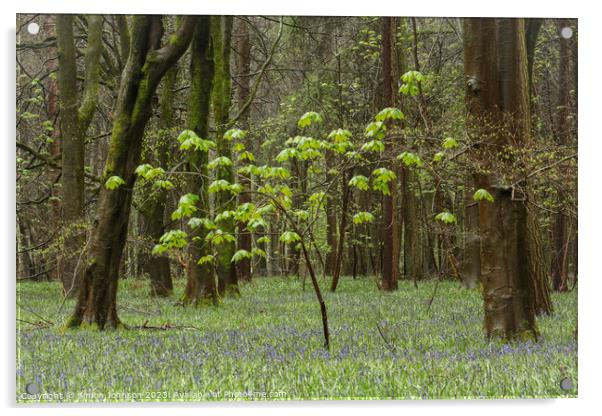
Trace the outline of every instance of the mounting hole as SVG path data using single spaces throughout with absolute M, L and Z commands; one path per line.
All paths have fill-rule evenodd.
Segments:
M 573 35 L 573 29 L 570 27 L 563 27 L 560 32 L 561 37 L 565 39 L 570 39 Z
M 573 385 L 572 380 L 568 378 L 565 378 L 561 380 L 560 384 L 560 388 L 565 391 L 569 391 L 573 389 Z
M 29 34 L 35 35 L 39 33 L 40 29 L 40 27 L 38 23 L 32 22 L 27 25 L 27 30 Z
M 30 383 L 26 385 L 25 389 L 28 394 L 33 395 L 38 394 L 40 390 L 39 387 L 36 383 Z

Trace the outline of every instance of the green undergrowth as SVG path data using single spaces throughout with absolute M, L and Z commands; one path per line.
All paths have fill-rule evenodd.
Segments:
M 441 282 L 430 311 L 427 306 L 434 289 L 435 282 L 421 282 L 416 290 L 411 282 L 401 281 L 398 292 L 380 293 L 371 279 L 343 278 L 336 293 L 326 292 L 327 282 L 321 281 L 328 310 L 331 335 L 331 350 L 324 350 L 319 307 L 310 285 L 303 291 L 301 281 L 295 278 L 256 278 L 252 283 L 240 285 L 241 298 L 224 298 L 219 306 L 185 307 L 180 304 L 185 282 L 177 278 L 173 297 L 165 299 L 149 298 L 147 281 L 121 280 L 118 298 L 118 316 L 126 326 L 142 328 L 100 332 L 91 328 L 63 330 L 74 306 L 74 300 L 68 300 L 63 306 L 59 285 L 53 282 L 21 283 L 17 285 L 17 403 L 45 402 L 253 400 L 376 399 L 436 399 L 577 396 L 577 345 L 574 335 L 576 326 L 577 292 L 553 294 L 555 315 L 538 319 L 539 342 L 486 340 L 482 326 L 483 305 L 478 290 L 466 290 L 454 282 Z M 564 379 L 570 380 L 571 387 L 567 392 L 559 386 Z

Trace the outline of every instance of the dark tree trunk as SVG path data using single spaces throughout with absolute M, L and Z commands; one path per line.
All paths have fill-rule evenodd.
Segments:
M 349 185 L 350 175 L 346 173 L 341 176 L 341 184 L 343 196 L 342 197 L 341 216 L 339 228 L 338 247 L 337 245 L 335 263 L 332 279 L 331 291 L 335 292 L 338 285 L 341 272 L 344 254 L 344 248 L 345 236 L 347 225 L 347 213 L 351 190 Z
M 207 138 L 209 110 L 214 73 L 214 63 L 210 40 L 211 27 L 212 19 L 207 16 L 201 16 L 199 20 L 192 43 L 191 67 L 190 72 L 192 77 L 188 112 L 188 128 L 192 130 L 202 138 Z M 190 231 L 191 240 L 187 270 L 187 283 L 184 295 L 184 302 L 197 304 L 205 298 L 215 304 L 219 302 L 219 297 L 214 267 L 210 263 L 198 264 L 198 260 L 205 255 L 212 254 L 210 248 L 204 241 L 207 231 L 202 226 Z M 189 156 L 188 165 L 188 170 L 198 174 L 189 176 L 187 186 L 188 192 L 199 195 L 198 212 L 199 217 L 208 217 L 210 213 L 208 190 L 208 153 L 203 151 L 196 151 Z
M 236 37 L 237 41 L 235 59 L 237 71 L 237 77 L 238 107 L 240 112 L 239 122 L 241 127 L 247 131 L 249 128 L 249 120 L 250 106 L 243 108 L 249 99 L 250 91 L 250 44 L 249 29 L 245 20 L 237 18 L 235 26 Z M 238 250 L 252 251 L 252 235 L 244 224 L 238 224 Z M 251 263 L 251 259 L 245 258 L 237 263 L 238 273 L 238 278 L 242 281 L 250 281 L 252 276 Z M 239 196 L 239 204 L 252 203 L 252 194 L 244 191 L 251 191 L 251 180 L 245 175 L 240 176 L 240 183 L 243 187 L 243 191 Z M 246 148 L 250 150 L 251 144 L 251 140 L 247 139 L 245 143 Z
M 569 143 L 571 127 L 569 120 L 569 106 L 571 85 L 570 80 L 570 39 L 566 39 L 560 35 L 562 28 L 570 26 L 568 19 L 556 19 L 556 27 L 560 45 L 559 56 L 558 81 L 558 109 L 557 131 L 558 145 L 564 146 Z M 568 267 L 568 256 L 567 256 L 569 240 L 567 230 L 567 217 L 562 208 L 565 196 L 561 187 L 558 191 L 558 200 L 559 212 L 554 215 L 553 238 L 553 249 L 551 265 L 552 275 L 552 286 L 555 291 L 565 291 L 569 288 L 567 287 Z
M 395 205 L 396 187 L 393 181 L 390 184 L 389 195 L 384 195 L 383 200 L 383 220 L 384 224 L 383 247 L 383 274 L 381 286 L 382 289 L 388 291 L 397 290 L 399 260 L 398 256 L 399 250 L 399 240 L 397 236 L 397 231 L 396 218 L 394 210 Z M 384 106 L 389 107 L 393 106 L 392 83 L 392 69 L 391 65 L 392 49 L 392 17 L 381 17 L 382 29 L 382 39 L 381 58 L 383 70 L 383 88 Z M 387 142 L 388 152 L 391 153 L 391 144 Z
M 231 39 L 233 20 L 233 16 L 211 16 L 211 34 L 214 53 L 215 71 L 213 82 L 212 96 L 214 116 L 217 133 L 217 154 L 232 159 L 231 143 L 223 138 L 229 119 L 229 111 L 231 100 L 231 82 L 230 61 Z M 236 264 L 231 261 L 235 251 L 235 242 L 224 242 L 219 248 L 217 265 L 218 279 L 218 288 L 220 295 L 231 294 L 239 294 Z M 216 207 L 218 212 L 234 209 L 235 201 L 229 191 L 221 191 L 216 196 Z M 232 166 L 222 166 L 217 169 L 217 178 L 233 184 L 234 174 Z M 230 218 L 220 221 L 219 227 L 225 232 L 234 234 L 235 230 L 234 220 Z
M 166 74 L 164 78 L 159 102 L 160 110 L 160 118 L 159 122 L 160 132 L 156 149 L 156 158 L 159 166 L 167 170 L 170 150 L 169 130 L 174 120 L 173 111 L 174 92 L 178 73 L 176 64 Z M 163 255 L 151 255 L 144 267 L 150 278 L 150 290 L 152 296 L 167 297 L 173 292 L 173 284 L 170 269 L 169 257 Z M 150 201 L 149 210 L 141 212 L 145 216 L 146 233 L 156 244 L 165 231 L 165 226 L 164 222 L 167 194 L 166 190 L 160 190 Z
M 477 176 L 477 186 L 488 190 L 494 196 L 494 202 L 480 201 L 479 206 L 480 252 L 480 267 L 485 309 L 485 329 L 488 336 L 499 335 L 508 339 L 525 334 L 536 334 L 535 317 L 537 310 L 546 299 L 545 276 L 541 267 L 541 249 L 536 218 L 526 204 L 529 197 L 528 185 L 522 182 L 518 190 L 509 187 L 499 174 L 480 172 Z M 530 121 L 528 79 L 524 19 L 465 19 L 465 59 L 466 97 L 469 114 L 468 127 L 476 130 L 487 142 L 479 151 L 481 163 L 485 169 L 494 165 L 501 149 L 524 146 L 530 139 Z
M 83 323 L 96 325 L 99 329 L 115 328 L 120 325 L 116 308 L 119 268 L 126 239 L 132 199 L 132 191 L 136 178 L 135 170 L 139 163 L 145 127 L 151 115 L 151 101 L 158 84 L 165 73 L 178 60 L 188 47 L 197 19 L 193 16 L 183 17 L 180 27 L 165 47 L 157 50 L 162 34 L 161 16 L 138 15 L 133 17 L 130 53 L 121 81 L 115 112 L 110 148 L 103 176 L 104 180 L 117 175 L 126 183 L 115 189 L 101 188 L 95 222 L 91 240 L 87 266 L 74 313 L 68 323 L 68 327 L 78 326 Z

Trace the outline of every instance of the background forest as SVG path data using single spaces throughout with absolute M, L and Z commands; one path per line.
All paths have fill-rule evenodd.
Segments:
M 67 401 L 131 400 L 114 392 L 156 392 L 134 400 L 203 400 L 251 398 L 290 399 L 335 398 L 546 397 L 577 393 L 577 21 L 573 19 L 412 18 L 406 17 L 36 15 L 17 15 L 17 344 L 17 391 L 63 392 Z M 173 395 L 198 390 L 200 397 Z M 34 22 L 40 32 L 29 33 Z

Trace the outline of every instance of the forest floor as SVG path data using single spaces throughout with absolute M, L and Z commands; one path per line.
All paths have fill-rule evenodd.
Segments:
M 372 279 L 343 278 L 336 293 L 325 293 L 331 333 L 331 352 L 324 350 L 319 308 L 309 281 L 304 292 L 300 280 L 293 278 L 257 278 L 252 283 L 242 285 L 240 299 L 225 299 L 220 307 L 184 307 L 176 305 L 184 287 L 184 279 L 176 279 L 176 294 L 170 299 L 150 299 L 146 280 L 121 280 L 118 297 L 119 317 L 127 325 L 161 327 L 165 329 L 135 329 L 100 332 L 88 329 L 62 331 L 61 327 L 74 306 L 74 301 L 68 301 L 60 308 L 62 297 L 57 283 L 20 283 L 17 287 L 17 403 L 40 401 L 152 401 L 362 399 L 537 397 L 575 397 L 577 393 L 577 344 L 574 334 L 577 316 L 577 291 L 553 295 L 555 315 L 538 319 L 539 340 L 504 344 L 500 341 L 486 341 L 482 328 L 482 301 L 479 291 L 463 289 L 457 282 L 442 282 L 429 311 L 427 307 L 435 286 L 433 281 L 420 283 L 416 290 L 410 282 L 402 281 L 398 292 L 380 293 Z M 560 384 L 567 377 L 573 385 L 568 391 L 561 389 Z M 47 396 L 23 395 L 26 390 Z

